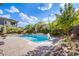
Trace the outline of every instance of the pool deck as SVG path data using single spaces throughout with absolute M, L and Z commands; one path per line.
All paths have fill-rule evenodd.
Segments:
M 4 43 L 5 44 L 0 46 L 0 50 L 2 50 L 3 55 L 6 56 L 21 56 L 26 54 L 27 52 L 32 50 L 39 46 L 45 46 L 53 44 L 52 43 L 48 41 L 40 43 L 35 43 L 28 40 L 25 40 L 22 38 L 14 36 L 16 35 L 12 36 L 10 35 L 5 38 L 7 39 L 3 39 L 2 37 L 0 37 L 0 41 L 3 41 Z M 0 54 L 1 56 L 1 52 Z

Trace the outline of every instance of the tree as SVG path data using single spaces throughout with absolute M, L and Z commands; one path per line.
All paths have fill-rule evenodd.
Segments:
M 42 28 L 45 23 L 43 22 L 45 21 L 41 21 L 36 24 L 35 25 L 35 30 L 36 32 L 40 32 L 43 28 Z
M 78 10 L 74 13 L 76 13 L 76 20 L 74 20 L 73 25 L 75 25 L 79 24 L 79 10 Z
M 32 24 L 28 24 L 27 26 L 26 24 L 26 29 L 30 29 L 28 30 L 32 29 L 33 25 L 32 27 Z
M 58 14 L 56 14 L 57 21 L 57 25 L 67 33 L 68 33 L 69 28 L 71 27 L 74 20 L 76 20 L 76 14 L 72 4 L 68 3 L 70 4 L 66 4 L 65 3 L 64 8 L 60 8 L 60 15 Z
M 26 29 L 28 33 L 34 32 L 33 31 L 33 25 L 31 24 L 27 24 L 29 25 L 26 25 L 25 29 Z
M 72 55 L 74 55 L 75 50 L 74 52 L 75 48 L 74 49 L 75 45 L 74 47 L 75 43 L 74 45 L 73 43 L 70 36 L 69 35 L 68 30 L 69 32 L 70 27 L 72 27 L 75 23 L 73 22 L 77 21 L 77 15 L 74 9 L 72 4 L 68 3 L 70 4 L 65 4 L 63 10 L 61 7 L 60 12 L 60 16 L 58 13 L 57 16 L 57 20 L 58 20 L 57 24 L 60 28 L 64 30 L 64 31 L 67 35 L 66 36 L 67 43 L 69 43 L 68 46 L 69 44 L 72 48 L 71 53 L 72 51 Z

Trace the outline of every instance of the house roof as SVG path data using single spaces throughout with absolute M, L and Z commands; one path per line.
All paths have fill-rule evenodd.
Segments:
M 17 23 L 18 21 L 12 19 L 1 17 L 0 16 L 0 20 L 7 20 L 8 21 Z

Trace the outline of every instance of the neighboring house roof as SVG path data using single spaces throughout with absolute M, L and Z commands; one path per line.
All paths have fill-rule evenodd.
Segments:
M 7 20 L 8 21 L 17 23 L 18 21 L 12 19 L 1 17 L 0 16 L 0 20 Z

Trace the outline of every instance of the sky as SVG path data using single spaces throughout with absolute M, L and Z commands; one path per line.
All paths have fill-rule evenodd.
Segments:
M 37 23 L 42 20 L 46 22 L 47 24 L 48 22 L 48 17 L 49 17 L 50 22 L 55 20 L 56 18 L 55 14 L 59 14 L 60 13 L 59 10 L 60 12 L 60 7 L 64 8 L 62 7 L 64 7 L 64 3 L 2 3 L 4 4 L 0 5 L 0 17 L 3 17 L 13 19 L 17 21 L 18 21 L 18 25 L 19 27 L 23 27 L 29 24 L 33 24 Z M 79 3 L 73 3 L 73 5 L 75 9 L 76 12 L 79 8 Z

